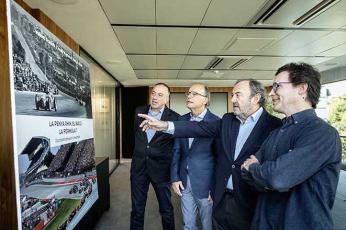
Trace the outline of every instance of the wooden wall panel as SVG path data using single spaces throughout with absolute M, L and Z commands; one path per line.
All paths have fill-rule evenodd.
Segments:
M 66 33 L 52 20 L 40 10 L 38 9 L 32 9 L 32 16 L 37 20 L 62 41 L 75 52 L 78 54 L 79 54 L 80 48 L 79 50 L 79 45 Z
M 211 92 L 223 92 L 228 93 L 228 106 L 227 111 L 229 112 L 233 112 L 233 108 L 231 100 L 232 98 L 232 93 L 233 87 L 208 87 L 210 93 Z M 170 87 L 171 92 L 174 93 L 184 93 L 188 91 L 189 87 Z M 270 86 L 266 87 L 265 87 L 267 95 L 267 98 L 270 97 L 268 96 L 270 92 L 272 87 Z M 150 94 L 153 87 L 149 87 L 148 102 L 149 104 Z
M 228 106 L 227 110 L 228 112 L 232 112 L 233 110 L 231 99 L 232 97 L 232 87 L 208 87 L 210 93 L 219 92 L 223 92 L 228 94 Z M 189 87 L 170 87 L 171 92 L 174 93 L 184 93 L 188 91 Z M 148 99 L 149 101 L 151 91 L 153 87 L 150 87 L 149 90 Z
M 17 229 L 16 193 L 15 180 L 14 157 L 12 124 L 10 82 L 9 56 L 8 49 L 6 7 L 6 0 L 0 0 L 0 125 L 1 129 L 0 146 L 0 229 Z
M 29 13 L 32 14 L 32 10 L 31 7 L 22 0 L 15 0 L 15 2 L 19 5 L 25 10 Z
M 227 100 L 228 101 L 227 110 L 228 112 L 232 112 L 233 110 L 231 99 L 232 97 L 232 87 L 208 87 L 210 93 L 220 92 L 229 94 L 228 95 Z M 184 93 L 188 91 L 189 87 L 172 87 L 170 88 L 172 93 L 183 92 L 185 92 Z

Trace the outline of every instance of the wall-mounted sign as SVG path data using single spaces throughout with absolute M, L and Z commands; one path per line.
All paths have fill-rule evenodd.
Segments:
M 98 199 L 93 132 L 93 124 L 91 107 L 90 77 L 88 64 L 13 1 L 10 1 L 8 13 L 11 66 L 12 92 L 14 131 L 15 155 L 17 183 L 17 203 L 20 229 L 73 229 L 92 205 Z

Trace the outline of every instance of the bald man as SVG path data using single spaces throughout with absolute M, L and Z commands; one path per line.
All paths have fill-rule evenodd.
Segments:
M 152 184 L 159 204 L 159 210 L 162 220 L 162 225 L 164 230 L 171 230 L 175 229 L 173 207 L 171 202 L 170 179 L 170 169 L 174 139 L 171 135 L 161 132 L 150 130 L 143 132 L 139 126 L 143 119 L 137 116 L 138 113 L 144 113 L 163 121 L 172 120 L 177 120 L 180 115 L 165 106 L 169 101 L 169 97 L 170 91 L 168 86 L 163 83 L 158 83 L 152 88 L 150 99 L 150 105 L 138 107 L 135 113 L 135 144 L 131 167 L 131 193 L 132 207 L 130 227 L 131 230 L 142 230 L 144 223 L 144 215 L 149 185 Z

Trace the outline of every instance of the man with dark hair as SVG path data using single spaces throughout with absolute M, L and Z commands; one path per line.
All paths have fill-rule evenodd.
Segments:
M 287 71 L 289 74 L 289 79 L 293 85 L 298 85 L 304 83 L 305 83 L 309 86 L 307 89 L 307 93 L 306 98 L 310 101 L 312 108 L 316 108 L 316 106 L 319 100 L 320 94 L 321 85 L 320 82 L 320 73 L 310 65 L 303 63 L 298 64 L 294 63 L 289 63 L 279 68 L 276 73 L 276 76 L 281 73 Z
M 340 138 L 336 130 L 317 116 L 314 110 L 318 101 L 321 87 L 319 72 L 309 65 L 304 63 L 299 64 L 291 63 L 282 67 L 277 71 L 270 94 L 273 105 L 273 109 L 286 115 L 283 126 L 271 133 L 255 156 L 251 156 L 242 166 L 245 171 L 244 176 L 253 185 L 264 190 L 259 196 L 251 229 L 333 229 L 333 223 L 331 212 L 335 198 L 339 174 L 341 158 L 341 147 Z
M 131 193 L 132 207 L 130 227 L 131 230 L 139 230 L 143 229 L 145 208 L 149 186 L 151 183 L 155 191 L 159 206 L 159 211 L 162 218 L 162 225 L 164 230 L 171 230 L 175 229 L 173 207 L 171 202 L 170 179 L 170 167 L 172 156 L 173 140 L 172 136 L 161 132 L 157 132 L 153 130 L 149 130 L 143 133 L 139 127 L 142 120 L 137 114 L 144 113 L 154 117 L 159 120 L 177 120 L 180 115 L 165 106 L 169 101 L 169 87 L 163 83 L 158 83 L 152 89 L 150 97 L 150 105 L 138 107 L 135 113 L 135 122 L 134 126 L 135 140 L 134 150 L 131 167 Z
M 210 122 L 203 121 L 199 122 L 188 121 L 168 122 L 163 122 L 153 118 L 144 114 L 138 115 L 147 119 L 141 123 L 143 130 L 152 129 L 174 133 L 174 137 L 215 137 L 215 148 L 216 158 L 214 182 L 211 195 L 214 202 L 213 207 L 213 227 L 215 230 L 230 229 L 249 229 L 250 227 L 256 203 L 257 196 L 257 192 L 244 181 L 241 178 L 241 171 L 240 167 L 245 160 L 254 152 L 258 150 L 262 143 L 272 130 L 281 125 L 280 120 L 268 114 L 262 106 L 265 102 L 264 89 L 260 83 L 252 79 L 238 81 L 235 85 L 232 92 L 233 113 L 226 113 L 221 120 Z

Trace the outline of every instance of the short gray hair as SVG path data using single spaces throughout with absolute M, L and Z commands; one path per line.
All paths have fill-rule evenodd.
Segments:
M 240 82 L 244 81 L 248 81 L 252 97 L 259 93 L 260 96 L 259 105 L 263 107 L 266 105 L 266 92 L 264 86 L 258 81 L 254 79 L 241 79 L 243 80 L 238 80 L 235 84 L 235 85 L 239 83 Z

